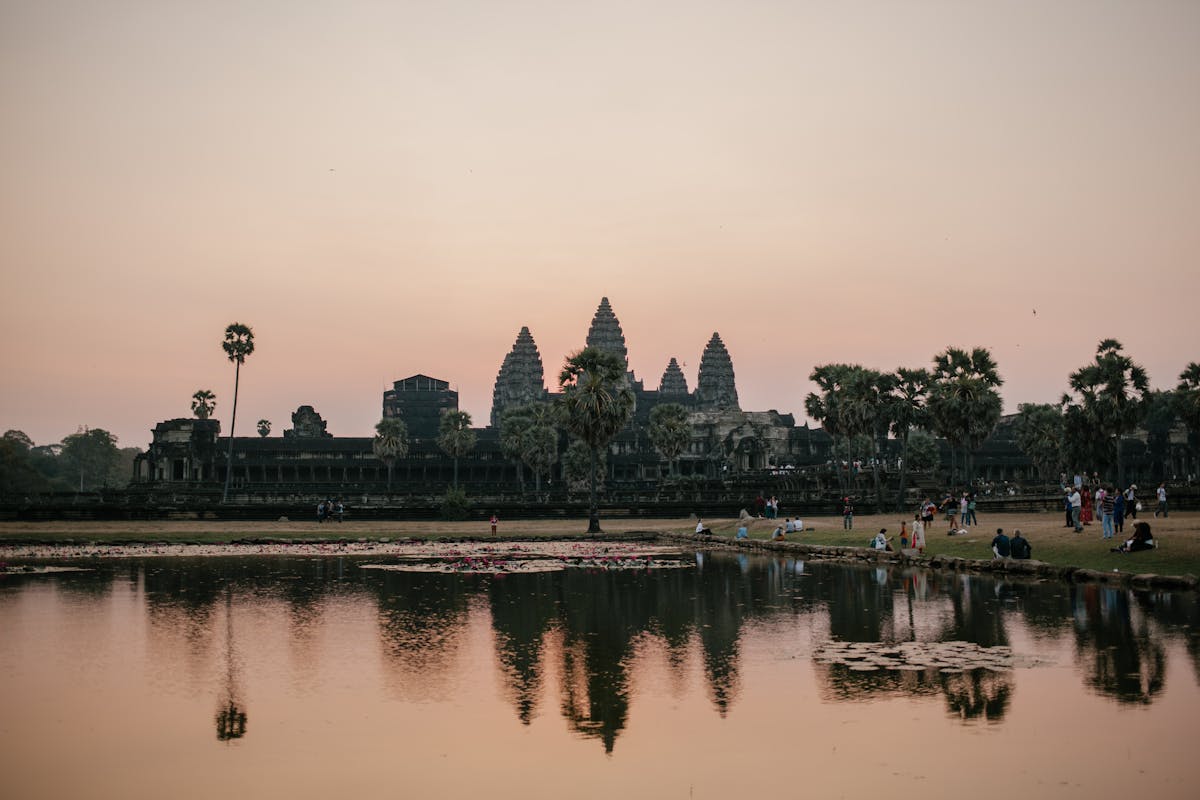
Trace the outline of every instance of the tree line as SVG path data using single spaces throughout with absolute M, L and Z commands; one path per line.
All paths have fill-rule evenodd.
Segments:
M 66 436 L 58 443 L 36 446 L 31 438 L 20 430 L 7 430 L 0 439 L 0 494 L 17 495 L 59 491 L 93 491 L 105 488 L 124 488 L 131 478 L 134 458 L 141 452 L 138 448 L 119 448 L 116 436 L 104 429 L 81 426 L 76 432 Z

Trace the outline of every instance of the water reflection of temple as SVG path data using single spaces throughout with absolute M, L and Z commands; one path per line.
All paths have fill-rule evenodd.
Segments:
M 255 646 L 239 635 L 238 616 L 271 603 L 287 623 L 280 630 L 300 672 L 320 670 L 313 632 L 339 618 L 329 609 L 369 601 L 366 623 L 376 631 L 383 679 L 392 695 L 404 702 L 451 699 L 455 669 L 468 649 L 469 618 L 489 627 L 500 693 L 522 726 L 544 715 L 560 715 L 579 736 L 595 739 L 610 753 L 629 722 L 639 658 L 656 651 L 677 675 L 698 664 L 711 708 L 721 717 L 736 709 L 742 683 L 744 639 L 749 631 L 792 631 L 799 620 L 816 636 L 847 642 L 970 642 L 985 648 L 1010 645 L 1018 626 L 1018 641 L 1042 642 L 1071 654 L 1083 685 L 1120 703 L 1152 703 L 1163 694 L 1167 672 L 1167 640 L 1180 640 L 1200 676 L 1200 616 L 1193 598 L 1092 585 L 1038 584 L 892 567 L 879 570 L 741 554 L 703 553 L 696 569 L 649 572 L 570 571 L 491 577 L 359 570 L 349 559 L 210 559 L 171 564 L 157 560 L 124 564 L 107 575 L 75 580 L 70 591 L 103 594 L 114 579 L 139 586 L 150 619 L 148 656 L 165 664 L 188 663 L 186 679 L 200 685 L 214 673 L 228 679 L 218 688 L 218 731 L 245 732 L 239 716 L 252 701 L 240 686 L 240 650 Z M 907 697 L 939 702 L 951 718 L 1002 722 L 1021 684 L 1019 671 L 854 671 L 839 665 L 812 664 L 800 674 L 812 674 L 822 702 L 838 703 Z

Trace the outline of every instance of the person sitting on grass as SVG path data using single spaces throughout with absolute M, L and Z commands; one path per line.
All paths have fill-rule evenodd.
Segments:
M 992 550 L 994 558 L 998 559 L 1011 557 L 1011 544 L 1009 539 L 1004 533 L 1002 528 L 997 528 L 996 534 L 991 543 Z
M 893 551 L 891 544 L 891 537 L 886 537 L 886 528 L 880 530 L 870 543 L 870 548 L 881 551 Z
M 1133 527 L 1134 528 L 1133 537 L 1121 544 L 1118 548 L 1111 548 L 1111 552 L 1129 553 L 1156 548 L 1156 543 L 1152 536 L 1149 523 L 1145 522 L 1136 522 Z
M 774 530 L 771 536 L 771 541 L 785 541 L 785 535 L 782 526 L 777 526 Z
M 711 535 L 711 530 L 704 526 L 704 524 L 701 519 L 698 519 L 695 531 L 696 535 Z
M 748 539 L 748 529 L 745 523 L 743 523 L 737 528 L 736 537 L 739 540 Z
M 1010 543 L 1011 556 L 1015 559 L 1026 560 L 1030 559 L 1032 549 L 1029 541 L 1022 536 L 1021 531 L 1016 529 Z

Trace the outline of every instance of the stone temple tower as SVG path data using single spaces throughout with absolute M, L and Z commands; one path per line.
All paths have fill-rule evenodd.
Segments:
M 593 319 L 586 338 L 586 347 L 593 347 L 613 354 L 619 357 L 628 373 L 628 357 L 625 339 L 620 324 L 613 311 L 607 297 L 603 297 Z
M 688 393 L 686 379 L 676 359 L 672 357 L 662 377 L 659 390 L 660 397 L 686 397 Z
M 490 423 L 494 427 L 499 426 L 501 414 L 508 408 L 546 399 L 543 364 L 536 344 L 528 327 L 522 327 L 510 352 L 506 354 L 495 381 Z
M 706 410 L 740 410 L 732 362 L 727 350 L 718 333 L 714 332 L 703 353 L 699 369 L 696 396 L 698 408 Z

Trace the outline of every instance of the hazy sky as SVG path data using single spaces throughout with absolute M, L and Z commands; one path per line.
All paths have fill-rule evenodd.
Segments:
M 1119 338 L 1160 388 L 1173 386 L 1185 363 L 1200 359 L 1200 3 L 1194 0 L 739 2 L 481 2 L 0 0 L 0 265 L 6 298 L 0 342 L 0 429 L 21 428 L 42 445 L 85 425 L 109 428 L 124 445 L 145 446 L 156 421 L 188 414 L 192 391 L 212 388 L 227 426 L 234 372 L 219 346 L 226 323 L 251 324 L 258 348 L 243 370 L 237 429 L 247 435 L 263 416 L 281 433 L 298 404 L 315 405 L 335 435 L 369 435 L 389 382 L 419 372 L 449 380 L 479 425 L 487 422 L 495 373 L 522 325 L 531 327 L 552 383 L 565 354 L 581 346 L 600 297 L 608 295 L 626 334 L 632 367 L 651 389 L 675 355 L 693 387 L 704 343 L 718 330 L 732 355 L 743 408 L 802 413 L 813 365 L 838 360 L 884 368 L 924 365 L 946 345 L 991 347 L 1000 365 L 1006 407 L 1054 400 L 1104 336 Z

